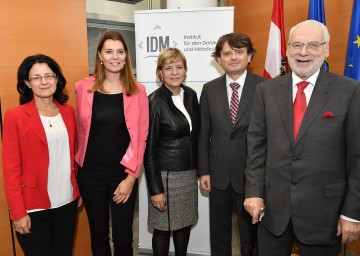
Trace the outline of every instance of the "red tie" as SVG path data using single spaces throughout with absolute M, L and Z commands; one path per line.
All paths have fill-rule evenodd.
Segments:
M 293 106 L 293 126 L 294 142 L 296 139 L 301 123 L 307 107 L 305 93 L 304 94 L 304 90 L 310 82 L 305 81 L 302 81 L 297 84 L 298 88 L 298 89 Z
M 233 125 L 235 124 L 235 121 L 237 113 L 239 102 L 238 90 L 240 86 L 238 83 L 234 82 L 235 83 L 231 83 L 230 86 L 232 89 L 232 94 L 231 98 L 230 107 L 231 117 Z

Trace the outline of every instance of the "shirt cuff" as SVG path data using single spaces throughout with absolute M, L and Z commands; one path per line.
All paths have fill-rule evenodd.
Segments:
M 350 218 L 343 215 L 340 215 L 341 218 L 348 221 L 359 223 L 360 221 L 355 219 Z

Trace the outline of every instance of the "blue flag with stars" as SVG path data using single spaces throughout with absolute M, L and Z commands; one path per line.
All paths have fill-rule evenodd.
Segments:
M 360 0 L 354 0 L 354 4 L 353 7 L 351 24 L 348 42 L 348 46 L 345 67 L 345 76 L 347 76 L 360 81 Z
M 320 22 L 326 25 L 325 13 L 324 6 L 324 0 L 310 0 L 309 6 L 308 19 L 311 20 L 315 20 Z
M 324 24 L 325 25 L 326 25 L 325 12 L 324 4 L 324 0 L 310 0 L 309 4 L 308 19 L 311 20 L 315 20 Z M 328 59 L 325 59 L 322 67 L 323 67 L 325 71 L 329 71 L 329 66 L 327 60 Z

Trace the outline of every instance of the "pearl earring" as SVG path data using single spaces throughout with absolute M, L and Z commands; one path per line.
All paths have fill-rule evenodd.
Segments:
M 103 60 L 101 58 L 101 63 L 99 64 L 103 65 Z

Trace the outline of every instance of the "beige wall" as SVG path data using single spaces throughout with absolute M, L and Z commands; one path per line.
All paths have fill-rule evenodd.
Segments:
M 16 90 L 16 75 L 17 69 L 23 59 L 29 55 L 39 53 L 43 53 L 52 57 L 59 63 L 62 68 L 67 81 L 67 88 L 70 99 L 69 103 L 74 106 L 75 99 L 74 90 L 74 83 L 82 77 L 86 76 L 88 71 L 87 48 L 86 0 L 70 0 L 54 1 L 34 0 L 30 1 L 26 0 L 12 0 L 10 1 L 0 1 L 0 92 L 3 116 L 7 109 L 18 105 L 18 94 Z M 4 197 L 3 188 L 2 168 L 1 167 L 0 184 L 0 255 L 5 256 L 13 255 L 8 216 L 7 204 Z M 82 209 L 79 216 L 78 227 L 75 246 L 75 255 L 91 255 L 90 246 L 89 230 L 84 210 Z M 17 255 L 23 255 L 17 244 Z
M 144 0 L 136 4 L 131 4 L 121 3 L 113 1 L 99 0 L 86 0 L 86 9 L 88 16 L 92 18 L 96 18 L 102 20 L 104 19 L 113 21 L 129 23 L 134 23 L 134 11 L 142 10 L 155 9 L 160 9 L 160 4 L 161 6 L 160 0 Z

